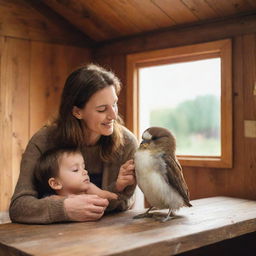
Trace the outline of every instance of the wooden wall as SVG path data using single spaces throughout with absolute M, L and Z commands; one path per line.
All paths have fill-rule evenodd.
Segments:
M 236 18 L 204 24 L 187 27 L 154 33 L 149 33 L 142 36 L 132 37 L 110 43 L 101 44 L 94 52 L 95 61 L 103 65 L 110 66 L 117 74 L 125 85 L 126 81 L 126 54 L 193 44 L 228 38 L 232 38 L 233 78 L 233 140 L 233 168 L 228 169 L 200 168 L 183 167 L 186 180 L 190 189 L 192 199 L 221 195 L 231 196 L 252 199 L 256 199 L 256 138 L 245 137 L 244 124 L 244 120 L 256 120 L 256 95 L 252 95 L 255 90 L 256 82 L 256 14 L 244 17 Z M 122 105 L 125 106 L 127 88 L 125 86 L 121 98 Z M 124 113 L 124 117 L 132 113 L 126 113 L 125 107 L 120 109 Z
M 21 156 L 29 139 L 48 119 L 53 117 L 58 108 L 61 90 L 68 74 L 77 66 L 83 63 L 91 61 L 90 50 L 87 46 L 81 46 L 87 39 L 77 32 L 70 29 L 69 25 L 60 20 L 52 19 L 44 16 L 41 12 L 26 4 L 26 2 L 21 0 L 5 1 L 0 1 L 0 21 L 1 25 L 0 32 L 0 139 L 1 143 L 0 150 L 1 154 L 0 161 L 0 211 L 6 211 L 19 174 L 19 168 Z M 79 46 L 76 46 L 75 40 L 79 40 Z

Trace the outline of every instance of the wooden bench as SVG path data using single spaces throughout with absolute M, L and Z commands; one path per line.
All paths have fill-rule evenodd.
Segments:
M 0 225 L 0 255 L 13 255 L 60 256 L 75 255 L 75 256 L 86 255 L 171 255 L 188 252 L 194 249 L 209 245 L 228 239 L 251 233 L 256 231 L 256 201 L 225 197 L 213 197 L 191 201 L 194 207 L 188 208 L 183 208 L 177 212 L 177 217 L 168 222 L 164 223 L 149 218 L 145 219 L 133 219 L 133 217 L 141 211 L 132 210 L 120 213 L 105 216 L 99 221 L 95 222 L 73 223 L 66 223 L 47 225 L 27 225 L 10 223 Z M 157 211 L 161 214 L 167 212 L 167 210 Z

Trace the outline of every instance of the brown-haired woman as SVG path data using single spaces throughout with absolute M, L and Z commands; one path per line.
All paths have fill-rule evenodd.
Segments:
M 10 217 L 14 222 L 31 223 L 51 223 L 65 221 L 87 221 L 100 219 L 105 211 L 120 210 L 126 210 L 131 205 L 132 197 L 136 184 L 134 173 L 134 164 L 132 159 L 137 146 L 137 141 L 134 135 L 121 124 L 121 119 L 118 114 L 117 104 L 120 85 L 118 78 L 113 73 L 93 64 L 86 66 L 82 66 L 70 74 L 66 81 L 62 94 L 58 117 L 52 125 L 41 128 L 30 140 L 22 157 L 20 174 L 10 206 Z M 34 167 L 41 155 L 46 151 L 55 147 L 79 147 L 83 155 L 92 182 L 101 188 L 121 195 L 119 200 L 108 201 L 95 195 L 78 195 L 70 197 L 54 197 L 45 195 L 40 199 L 33 180 Z

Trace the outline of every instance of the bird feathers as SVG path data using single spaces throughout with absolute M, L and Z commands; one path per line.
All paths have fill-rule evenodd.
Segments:
M 166 170 L 166 165 L 164 161 L 158 158 L 158 156 L 153 154 L 153 155 L 147 150 L 142 150 L 144 151 L 139 151 L 135 154 L 136 172 L 137 181 L 139 186 L 143 192 L 147 200 L 151 205 L 161 209 L 162 208 L 171 208 L 175 210 L 182 206 L 184 204 L 182 198 L 173 187 L 169 185 Z
M 189 202 L 189 191 L 183 176 L 181 167 L 175 155 L 176 145 L 175 137 L 173 135 L 169 130 L 159 127 L 150 127 L 143 133 L 142 138 L 143 140 L 138 150 L 135 154 L 135 168 L 138 185 L 151 205 L 160 208 L 177 209 L 182 206 L 192 206 Z
M 187 206 L 191 206 L 191 204 L 189 202 L 189 193 L 187 185 L 185 182 L 183 175 L 182 170 L 180 165 L 176 159 L 168 155 L 165 155 L 163 156 L 164 160 L 165 160 L 167 173 L 168 183 L 174 187 L 182 197 L 183 198 L 185 203 Z

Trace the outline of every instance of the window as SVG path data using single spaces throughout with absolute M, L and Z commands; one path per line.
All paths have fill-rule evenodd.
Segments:
M 142 132 L 147 128 L 151 126 L 161 126 L 170 129 L 175 135 L 177 142 L 177 152 L 178 158 L 183 166 L 200 166 L 222 168 L 232 167 L 232 124 L 231 79 L 231 44 L 230 40 L 223 40 L 214 42 L 154 51 L 128 55 L 127 60 L 128 89 L 127 94 L 127 126 L 137 135 L 140 141 Z

